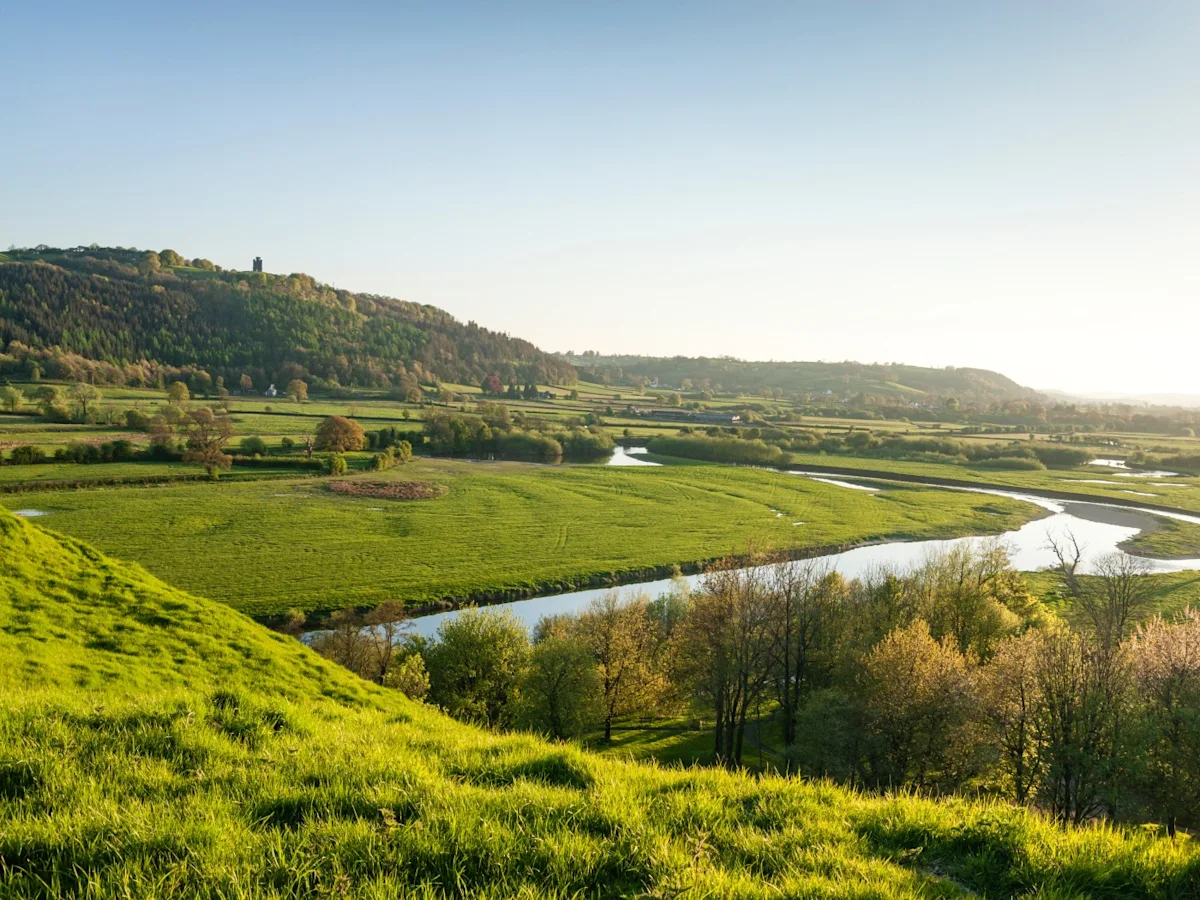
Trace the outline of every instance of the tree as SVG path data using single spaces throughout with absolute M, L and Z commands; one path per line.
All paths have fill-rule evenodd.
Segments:
M 365 446 L 366 440 L 365 432 L 355 420 L 335 415 L 326 418 L 318 428 L 315 443 L 316 449 L 340 454 L 349 451 L 361 450 Z
M 558 739 L 580 736 L 602 720 L 604 708 L 600 678 L 595 659 L 588 645 L 576 635 L 551 634 L 534 644 L 522 688 L 522 719 L 527 726 Z
M 935 641 L 926 622 L 918 619 L 905 628 L 894 630 L 869 653 L 864 662 L 863 681 L 868 727 L 875 743 L 869 755 L 871 774 L 876 784 L 897 786 L 911 784 L 919 788 L 945 790 L 958 786 L 974 769 L 976 745 L 973 739 L 974 677 L 967 659 L 950 640 Z
M 90 407 L 102 399 L 102 393 L 92 385 L 84 382 L 75 382 L 70 389 L 70 397 L 72 405 L 77 417 L 82 421 L 87 420 Z
M 22 408 L 24 401 L 24 395 L 21 390 L 13 386 L 9 385 L 0 390 L 0 404 L 11 413 L 16 413 Z
M 844 583 L 841 577 L 830 571 L 827 564 L 815 560 L 797 561 L 783 560 L 770 573 L 768 623 L 773 670 L 772 677 L 783 720 L 783 738 L 785 747 L 792 747 L 797 741 L 796 724 L 800 705 L 811 692 L 829 685 L 836 659 L 836 650 Z
M 56 385 L 44 385 L 35 392 L 35 399 L 45 418 L 54 421 L 66 420 L 69 416 L 61 388 Z
M 610 591 L 593 601 L 580 616 L 576 627 L 579 637 L 590 650 L 596 663 L 601 686 L 604 740 L 611 741 L 612 723 L 616 717 L 643 710 L 653 705 L 662 688 L 662 674 L 655 665 L 656 640 L 648 610 L 649 600 L 640 595 L 624 601 L 616 591 Z
M 200 408 L 187 413 L 184 423 L 187 450 L 182 458 L 186 462 L 196 462 L 202 464 L 210 477 L 215 477 L 218 470 L 228 470 L 232 464 L 232 459 L 223 449 L 234 433 L 233 423 L 227 415 L 218 416 L 210 408 Z
M 142 257 L 138 264 L 138 268 L 141 273 L 145 275 L 158 272 L 161 267 L 161 259 L 159 254 L 153 251 L 147 251 Z
M 248 456 L 262 456 L 267 454 L 267 445 L 263 438 L 256 436 L 249 436 L 242 439 L 238 448 L 242 454 Z
M 311 642 L 313 650 L 364 678 L 373 679 L 379 675 L 379 664 L 376 653 L 376 644 L 366 632 L 363 619 L 355 609 L 345 609 L 333 613 L 330 617 L 327 627 L 318 632 Z
M 411 653 L 401 658 L 388 669 L 383 681 L 384 686 L 396 689 L 411 699 L 421 701 L 428 695 L 430 688 L 430 679 L 422 656 L 418 653 Z
M 910 575 L 911 589 L 916 613 L 927 621 L 934 639 L 952 638 L 960 653 L 973 652 L 977 658 L 986 659 L 996 641 L 1019 626 L 1020 618 L 1012 609 L 1025 610 L 1032 602 L 1021 575 L 1012 569 L 1007 549 L 997 541 L 960 545 L 930 556 Z
M 502 394 L 504 390 L 503 384 L 496 375 L 492 374 L 485 377 L 481 384 L 481 390 L 483 393 L 495 396 Z
M 297 403 L 308 400 L 308 390 L 307 385 L 303 380 L 297 379 L 292 379 L 287 383 L 286 396 L 292 401 Z
M 180 409 L 185 408 L 189 403 L 191 394 L 186 383 L 182 381 L 174 381 L 169 387 L 167 392 L 169 404 Z
M 192 371 L 188 384 L 192 396 L 198 396 L 202 395 L 207 398 L 210 394 L 213 384 L 213 380 L 211 376 L 207 371 L 201 370 Z
M 163 249 L 158 255 L 162 265 L 170 267 L 177 267 L 186 265 L 186 261 L 180 254 L 173 250 L 169 249 Z
M 1114 553 L 1103 557 L 1095 564 L 1093 574 L 1083 574 L 1084 550 L 1073 533 L 1064 541 L 1050 540 L 1050 547 L 1057 560 L 1057 572 L 1060 582 L 1091 626 L 1102 650 L 1114 650 L 1126 636 L 1133 616 L 1152 599 L 1152 586 L 1146 577 L 1152 570 L 1147 560 L 1121 553 Z
M 681 629 L 681 675 L 691 684 L 695 697 L 710 706 L 714 714 L 714 758 L 718 763 L 733 768 L 742 764 L 748 710 L 757 706 L 772 674 L 772 647 L 770 627 L 770 596 L 765 581 L 766 575 L 762 568 L 740 568 L 736 560 L 729 559 L 721 562 L 707 574 L 700 589 L 691 596 L 688 614 Z
M 1118 726 L 1128 674 L 1120 648 L 1105 648 L 1062 628 L 1044 635 L 1038 644 L 1037 667 L 1037 688 L 1042 700 L 1033 726 L 1042 762 L 1041 799 L 1060 822 L 1079 824 L 1113 806 L 1109 796 L 1115 775 L 1118 741 Z
M 366 615 L 361 615 L 352 608 L 336 612 L 330 618 L 329 627 L 319 632 L 312 642 L 313 648 L 326 657 L 349 669 L 365 679 L 378 683 L 384 683 L 405 643 L 408 613 L 398 601 L 386 601 Z
M 1021 635 L 1006 639 L 998 645 L 990 662 L 980 669 L 980 695 L 983 712 L 990 726 L 992 739 L 1000 750 L 1000 766 L 1012 790 L 1014 801 L 1023 805 L 1029 802 L 1032 788 L 1037 781 L 1040 763 L 1035 736 L 1035 721 L 1043 701 L 1039 686 L 1037 664 L 1041 635 L 1032 629 Z
M 1164 817 L 1169 835 L 1175 837 L 1179 820 L 1200 821 L 1196 811 L 1200 808 L 1200 611 L 1188 607 L 1173 625 L 1158 617 L 1137 630 L 1130 643 L 1135 678 L 1140 700 L 1140 723 L 1139 758 L 1145 791 L 1153 800 L 1154 808 Z
M 456 718 L 495 727 L 509 724 L 514 718 L 530 650 L 528 635 L 523 624 L 509 611 L 468 609 L 441 624 L 434 639 L 423 654 L 430 679 L 430 699 Z
M 240 378 L 240 386 L 243 392 L 248 392 L 253 390 L 253 381 L 249 374 L 243 373 Z

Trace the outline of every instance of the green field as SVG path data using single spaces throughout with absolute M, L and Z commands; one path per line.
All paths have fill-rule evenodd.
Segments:
M 1082 495 L 1131 503 L 1155 504 L 1185 512 L 1200 512 L 1200 478 L 1190 477 L 1156 478 L 1126 477 L 1113 474 L 1113 470 L 1094 465 L 1073 469 L 1037 471 L 1015 471 L 984 467 L 857 457 L 838 454 L 813 454 L 791 453 L 788 460 L 793 468 L 803 469 L 807 466 L 828 466 L 853 471 L 872 471 L 957 480 L 1012 489 L 1022 488 L 1073 493 Z
M 1016 896 L 1115 898 L 1195 896 L 1200 887 L 1200 858 L 1193 841 L 1168 841 L 1147 830 L 1106 827 L 1061 828 L 1032 812 L 995 802 L 876 797 L 824 784 L 699 769 L 673 770 L 618 761 L 527 736 L 498 736 L 461 724 L 338 669 L 295 641 L 267 631 L 225 606 L 177 592 L 139 570 L 0 513 L 0 832 L 0 879 L 5 897 L 272 898 L 311 896 L 352 897 L 792 897 L 861 898 Z
M 448 494 L 435 500 L 399 502 L 331 495 L 322 479 L 205 483 L 22 494 L 0 498 L 10 508 L 35 508 L 49 513 L 38 522 L 139 562 L 169 583 L 225 602 L 255 615 L 376 605 L 391 598 L 419 606 L 447 598 L 503 596 L 507 592 L 544 592 L 636 574 L 645 569 L 699 561 L 745 550 L 748 540 L 775 547 L 827 547 L 888 538 L 922 538 L 1000 532 L 1017 526 L 1039 512 L 1031 505 L 993 497 L 904 485 L 873 495 L 770 471 L 722 466 L 690 466 L 636 469 L 421 460 L 383 474 L 354 477 L 428 480 L 448 486 Z

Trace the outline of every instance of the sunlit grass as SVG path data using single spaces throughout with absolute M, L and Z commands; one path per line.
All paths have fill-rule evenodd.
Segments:
M 1191 897 L 1200 892 L 1200 855 L 1190 841 L 1169 841 L 1153 833 L 1100 827 L 1064 830 L 1029 812 L 996 803 L 863 795 L 824 783 L 628 763 L 524 736 L 497 736 L 450 720 L 338 669 L 292 640 L 268 632 L 227 607 L 180 593 L 140 571 L 0 513 L 0 826 L 0 892 L 6 897 L 631 897 L 1005 897 Z

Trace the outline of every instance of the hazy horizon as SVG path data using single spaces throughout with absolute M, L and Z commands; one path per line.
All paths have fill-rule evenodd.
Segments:
M 1200 394 L 1191 336 L 1200 310 L 1200 4 L 1178 2 L 783 4 L 652 3 L 591 9 L 544 3 L 269 5 L 68 4 L 50 26 L 33 6 L 11 10 L 0 68 L 10 134 L 0 147 L 8 183 L 0 218 L 0 245 L 121 245 L 172 249 L 239 269 L 261 254 L 269 272 L 303 271 L 337 286 L 424 302 L 555 351 L 872 362 L 990 368 L 1032 387 L 1081 393 Z

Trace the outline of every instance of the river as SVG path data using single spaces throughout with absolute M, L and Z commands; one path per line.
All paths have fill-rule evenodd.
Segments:
M 967 537 L 947 540 L 897 541 L 869 545 L 820 558 L 848 578 L 860 577 L 882 566 L 904 569 L 921 563 L 928 555 L 966 543 L 1000 541 L 1008 548 L 1014 567 L 1022 571 L 1036 571 L 1056 563 L 1049 545 L 1051 538 L 1061 539 L 1073 533 L 1092 561 L 1111 553 L 1120 553 L 1119 545 L 1143 531 L 1157 529 L 1156 518 L 1170 518 L 1200 525 L 1200 516 L 1146 511 L 1124 506 L 1091 502 L 1054 500 L 1019 492 L 982 488 L 956 488 L 1024 501 L 1041 507 L 1046 514 L 1015 530 L 996 537 Z M 494 608 L 511 611 L 531 629 L 542 616 L 576 612 L 612 588 L 599 588 L 496 604 Z M 851 490 L 886 490 L 886 485 L 879 482 L 877 487 L 849 475 L 839 479 L 793 470 L 790 474 Z M 412 618 L 411 625 L 416 633 L 431 637 L 443 621 L 461 614 L 459 609 Z M 1200 559 L 1144 560 L 1152 572 L 1200 571 Z M 670 590 L 672 582 L 668 579 L 626 585 L 618 589 L 625 593 L 645 593 L 652 597 Z M 694 586 L 702 579 L 702 575 L 684 576 L 684 580 Z

